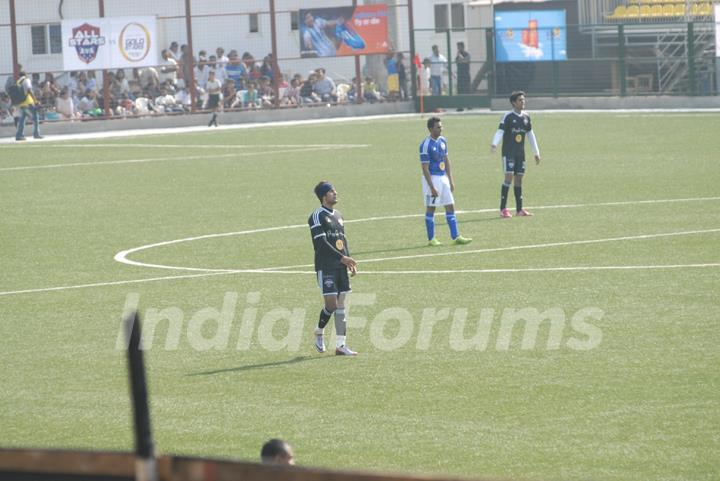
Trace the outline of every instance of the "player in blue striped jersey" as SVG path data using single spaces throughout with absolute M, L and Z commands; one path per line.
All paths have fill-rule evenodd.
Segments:
M 333 208 L 337 201 L 337 192 L 331 184 L 326 181 L 320 181 L 314 190 L 322 205 L 310 215 L 308 221 L 315 253 L 315 269 L 317 273 L 317 280 L 324 299 L 324 308 L 320 311 L 318 326 L 315 330 L 315 347 L 321 354 L 326 351 L 323 334 L 325 327 L 334 313 L 336 336 L 336 355 L 346 355 L 353 356 L 358 354 L 346 347 L 345 297 L 351 290 L 348 275 L 348 269 L 351 275 L 355 275 L 357 271 L 357 263 L 350 255 L 347 241 L 345 234 L 342 214 Z
M 302 36 L 303 37 L 302 56 L 307 58 L 308 54 L 313 54 L 318 57 L 336 56 L 336 43 L 327 36 L 326 29 L 330 28 L 334 30 L 338 24 L 344 22 L 344 19 L 332 20 L 329 21 L 319 17 L 315 17 L 311 12 L 307 12 L 304 21 L 305 25 Z
M 442 243 L 435 238 L 434 227 L 434 211 L 439 204 L 445 206 L 447 223 L 450 230 L 451 237 L 455 244 L 468 244 L 472 239 L 462 237 L 459 233 L 454 208 L 454 199 L 453 195 L 454 185 L 450 161 L 448 155 L 448 146 L 446 138 L 441 135 L 442 129 L 441 120 L 437 117 L 432 117 L 427 122 L 427 127 L 430 133 L 420 144 L 420 159 L 423 173 L 422 184 L 426 210 L 425 221 L 429 246 L 438 246 Z

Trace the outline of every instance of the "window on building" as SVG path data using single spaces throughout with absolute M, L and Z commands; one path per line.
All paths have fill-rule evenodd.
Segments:
M 40 55 L 47 54 L 47 39 L 46 26 L 31 26 L 32 48 L 32 53 L 35 55 Z
M 291 14 L 291 30 L 295 31 L 298 30 L 299 26 L 299 11 L 292 11 Z
M 451 16 L 452 28 L 454 31 L 463 30 L 465 29 L 464 7 L 463 3 L 451 3 Z
M 435 31 L 440 32 L 447 30 L 449 28 L 448 15 L 448 4 L 435 4 L 434 7 Z
M 35 25 L 31 27 L 32 52 L 34 55 L 57 54 L 62 53 L 62 39 L 61 26 L 58 24 L 54 24 L 50 25 Z
M 252 33 L 258 33 L 259 31 L 259 17 L 257 13 L 254 13 L 249 15 L 249 32 Z
M 50 54 L 62 54 L 62 33 L 60 24 L 55 24 L 53 25 L 49 25 L 49 32 Z

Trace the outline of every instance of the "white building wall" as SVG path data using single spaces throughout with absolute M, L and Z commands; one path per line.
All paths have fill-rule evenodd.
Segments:
M 267 0 L 193 0 L 191 5 L 193 18 L 193 47 L 195 55 L 202 49 L 212 53 L 220 45 L 227 52 L 234 49 L 241 53 L 249 50 L 258 60 L 271 51 L 271 40 L 269 6 Z M 18 39 L 19 61 L 28 72 L 62 71 L 62 56 L 58 54 L 32 55 L 31 24 L 56 24 L 61 22 L 60 4 L 62 3 L 62 18 L 94 18 L 99 16 L 98 0 L 16 0 L 16 19 L 18 23 Z M 348 80 L 355 76 L 354 57 L 322 59 L 299 59 L 299 32 L 290 28 L 290 12 L 302 8 L 334 7 L 351 4 L 350 0 L 276 0 L 278 58 L 282 72 L 289 75 L 299 72 L 305 75 L 311 70 L 320 66 L 325 67 L 329 74 L 339 80 Z M 182 44 L 187 42 L 183 0 L 104 0 L 105 16 L 155 15 L 161 17 L 158 22 L 158 52 L 174 40 Z M 391 41 L 397 50 L 409 52 L 409 30 L 407 16 L 406 0 L 358 0 L 358 4 L 387 3 L 391 11 Z M 0 0 L 0 76 L 12 72 L 8 0 Z M 414 0 L 415 28 L 434 28 L 434 5 L 438 3 L 450 4 L 452 0 Z M 421 57 L 429 55 L 431 45 L 437 43 L 445 54 L 445 33 L 425 32 L 416 37 L 416 48 Z M 249 33 L 248 13 L 259 13 L 259 33 Z M 369 70 L 378 74 L 382 64 L 377 57 L 370 62 L 363 57 L 360 65 L 368 63 L 374 67 Z M 468 40 L 464 32 L 453 32 L 452 43 Z M 466 6 L 466 23 L 468 18 Z

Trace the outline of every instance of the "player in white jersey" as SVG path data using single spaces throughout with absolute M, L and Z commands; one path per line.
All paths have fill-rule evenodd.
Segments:
M 523 208 L 522 185 L 522 180 L 525 173 L 525 138 L 529 139 L 536 163 L 540 163 L 540 153 L 535 136 L 533 132 L 530 117 L 524 110 L 525 104 L 525 93 L 521 91 L 511 93 L 510 100 L 513 110 L 505 114 L 491 143 L 491 152 L 495 152 L 498 144 L 502 139 L 502 151 L 503 169 L 505 176 L 501 191 L 501 198 L 500 209 L 502 218 L 509 218 L 513 216 L 506 207 L 510 184 L 514 182 L 514 192 L 516 203 L 516 215 L 521 217 L 532 216 L 530 212 Z

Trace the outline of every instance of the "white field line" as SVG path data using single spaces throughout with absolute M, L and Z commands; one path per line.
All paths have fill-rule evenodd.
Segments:
M 414 121 L 427 118 L 435 113 L 407 113 L 403 114 L 392 114 L 329 118 L 232 124 L 222 125 L 211 130 L 204 125 L 181 127 L 164 127 L 81 133 L 53 135 L 40 140 L 32 139 L 22 145 L 22 149 L 37 143 L 54 143 L 60 141 L 117 138 L 126 138 L 164 135 L 180 133 L 205 133 L 228 130 L 240 130 L 283 127 L 287 126 L 320 125 L 324 124 L 353 123 L 359 124 L 384 120 L 397 120 Z M 692 108 L 666 109 L 570 109 L 528 110 L 529 113 L 540 114 L 605 115 L 628 116 L 654 116 L 668 114 L 685 114 L 685 116 L 704 116 L 715 115 L 720 109 L 714 108 Z M 445 112 L 439 116 L 458 116 L 481 117 L 486 116 L 499 117 L 503 115 L 504 110 L 475 109 L 467 112 Z M 0 149 L 18 145 L 12 136 L 0 139 Z
M 434 257 L 489 253 L 492 252 L 505 252 L 509 251 L 558 247 L 604 243 L 634 240 L 649 239 L 678 236 L 703 234 L 720 232 L 720 228 L 713 229 L 673 232 L 669 233 L 648 234 L 608 238 L 536 244 L 467 250 L 410 255 L 369 259 L 360 259 L 361 264 L 391 261 Z M 309 267 L 313 267 L 313 264 L 298 265 L 264 268 L 260 270 L 267 271 L 277 271 L 287 269 L 293 269 Z M 217 272 L 220 270 L 214 270 L 208 269 L 208 272 Z
M 413 270 L 361 270 L 358 275 L 397 275 L 448 274 L 478 274 L 511 273 L 556 272 L 632 270 L 651 270 L 670 269 L 693 268 L 703 268 L 720 267 L 720 263 L 699 263 L 697 264 L 644 265 L 604 266 L 579 266 L 557 267 L 525 268 L 465 269 Z M 298 274 L 311 274 L 316 275 L 315 270 L 283 270 L 255 269 L 257 270 L 236 271 L 244 273 L 275 273 Z M 224 273 L 208 273 L 208 275 L 220 275 Z
M 273 150 L 253 152 L 238 152 L 222 154 L 184 156 L 161 157 L 105 161 L 53 164 L 30 166 L 21 166 L 0 168 L 0 172 L 46 169 L 52 169 L 70 167 L 95 166 L 102 165 L 143 163 L 165 161 L 172 161 L 217 159 L 239 157 L 245 157 L 261 155 L 310 151 L 317 151 L 332 150 L 338 148 L 357 148 L 353 147 L 342 146 L 338 147 L 310 147 L 291 149 Z
M 296 224 L 234 232 L 211 234 L 160 242 L 141 246 L 121 251 L 114 256 L 115 261 L 133 266 L 202 272 L 231 272 L 235 269 L 211 269 L 153 264 L 130 260 L 128 256 L 134 253 L 158 247 L 206 239 L 244 235 L 291 229 L 307 228 L 307 224 Z M 643 204 L 652 204 L 686 202 L 694 202 L 714 200 L 720 200 L 720 196 L 701 198 L 666 199 L 652 200 L 630 201 L 597 203 L 554 205 L 533 207 L 537 210 L 544 209 L 556 209 L 616 206 Z M 423 217 L 424 213 L 419 214 L 409 214 L 390 216 L 381 216 L 350 220 L 344 221 L 348 223 L 356 223 L 386 220 L 392 220 Z M 475 210 L 457 211 L 461 214 L 496 212 L 498 209 L 479 209 Z M 278 269 L 298 267 L 307 267 L 304 265 L 273 268 Z
M 6 147 L 6 149 L 14 147 L 21 148 L 31 148 L 36 147 L 49 148 L 71 148 L 75 149 L 82 148 L 114 148 L 123 147 L 149 149 L 231 149 L 258 148 L 356 148 L 369 147 L 371 144 L 274 144 L 270 145 L 266 144 L 188 144 L 184 145 L 180 144 L 78 144 L 58 143 L 51 146 L 40 144 L 32 144 L 14 145 Z
M 212 234 L 152 244 L 119 252 L 114 258 L 118 262 L 139 266 L 186 270 L 197 270 L 201 273 L 96 283 L 0 292 L 0 296 L 46 292 L 151 282 L 166 280 L 197 278 L 223 275 L 259 273 L 266 274 L 314 274 L 314 271 L 300 271 L 280 270 L 302 267 L 312 267 L 311 265 L 272 267 L 257 269 L 222 269 L 217 270 L 145 264 L 129 260 L 125 257 L 134 252 L 160 246 L 202 239 L 308 227 L 306 224 L 301 224 L 219 234 Z M 704 263 L 702 264 L 681 264 L 666 266 L 601 266 L 504 269 L 450 270 L 420 271 L 415 270 L 395 271 L 364 271 L 363 274 L 432 274 L 455 273 L 536 272 L 561 271 L 606 270 L 656 269 L 716 267 L 720 264 Z M 720 198 L 713 197 L 709 198 L 667 199 L 652 200 L 547 206 L 539 206 L 534 209 L 547 209 L 625 205 L 642 203 L 649 204 L 714 200 Z M 611 239 L 618 240 L 625 240 L 676 235 L 686 235 L 709 232 L 716 232 L 720 229 L 712 229 L 705 231 L 688 231 L 676 233 L 655 234 Z M 412 214 L 410 215 L 379 217 L 351 220 L 346 222 L 362 222 L 401 218 L 418 217 L 425 214 Z M 574 241 L 567 243 L 538 244 L 536 248 L 584 243 L 610 242 L 610 239 Z M 504 249 L 527 249 L 531 246 L 517 246 L 503 248 L 479 250 L 489 252 Z M 464 212 L 493 212 L 498 209 L 481 209 Z M 361 262 L 379 262 L 379 259 L 368 259 Z M 433 255 L 445 255 L 449 253 L 434 253 Z M 407 257 L 388 258 L 393 260 Z
M 384 275 L 461 274 L 525 273 L 558 271 L 563 272 L 629 270 L 652 270 L 720 267 L 720 263 L 701 263 L 699 264 L 646 265 L 608 266 L 588 266 L 504 269 L 470 269 L 448 270 L 429 270 L 421 271 L 417 270 L 363 271 L 358 275 Z M 314 270 L 300 271 L 287 271 L 254 269 L 220 272 L 209 272 L 197 274 L 190 274 L 139 279 L 54 287 L 0 292 L 0 296 L 6 296 L 35 293 L 63 291 L 88 288 L 135 284 L 168 280 L 177 280 L 237 274 L 289 274 L 312 275 L 316 274 Z

